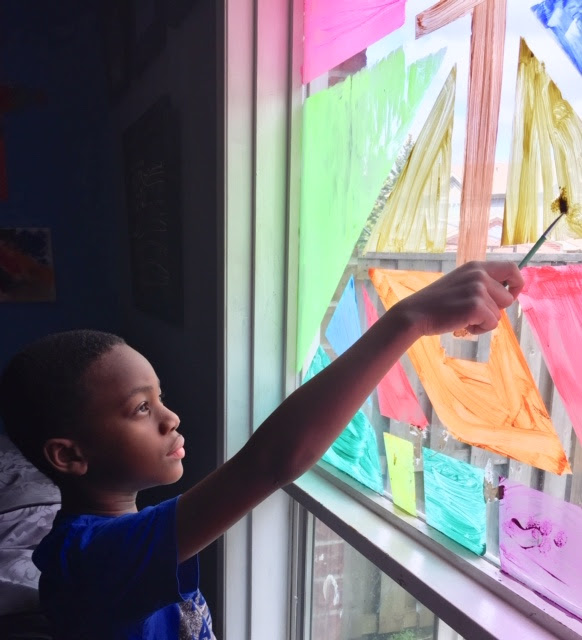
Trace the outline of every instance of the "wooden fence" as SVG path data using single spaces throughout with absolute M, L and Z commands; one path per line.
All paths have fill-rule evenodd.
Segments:
M 540 349 L 529 325 L 522 313 L 518 303 L 507 309 L 511 323 L 571 465 L 574 474 L 560 476 L 534 468 L 490 451 L 462 443 L 451 436 L 438 418 L 408 356 L 403 356 L 402 363 L 430 424 L 424 435 L 411 426 L 381 416 L 375 397 L 370 407 L 366 409 L 377 432 L 381 458 L 384 452 L 381 432 L 386 431 L 415 442 L 417 471 L 422 471 L 421 446 L 426 446 L 484 469 L 488 463 L 492 465 L 493 477 L 503 476 L 562 499 L 582 506 L 582 448 L 573 431 L 572 424 L 547 369 Z M 355 277 L 361 326 L 367 327 L 360 285 L 365 285 L 380 314 L 384 313 L 383 306 L 369 280 L 368 269 L 373 268 L 442 272 L 446 273 L 455 267 L 455 253 L 437 254 L 369 254 L 359 258 L 355 255 L 345 271 L 321 328 L 322 347 L 331 349 L 325 340 L 325 330 L 349 278 Z M 490 335 L 481 336 L 477 339 L 458 339 L 449 334 L 441 338 L 441 343 L 450 356 L 486 362 L 489 354 Z M 534 265 L 559 265 L 582 262 L 582 253 L 540 254 L 529 264 Z M 493 509 L 488 527 L 491 531 L 488 542 L 488 551 L 494 558 L 497 554 L 496 517 Z M 422 512 L 424 506 L 422 473 L 417 473 L 417 504 Z M 522 254 L 490 254 L 490 258 L 507 259 L 519 262 Z

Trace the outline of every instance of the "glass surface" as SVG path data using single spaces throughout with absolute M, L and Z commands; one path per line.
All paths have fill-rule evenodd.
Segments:
M 366 295 L 379 316 L 385 311 L 367 272 L 371 268 L 444 273 L 454 268 L 459 244 L 463 240 L 460 226 L 462 185 L 466 175 L 465 158 L 471 50 L 471 18 L 470 14 L 418 39 L 414 39 L 415 15 L 407 10 L 405 26 L 311 82 L 307 92 L 310 97 L 346 81 L 352 75 L 371 66 L 403 47 L 407 66 L 447 48 L 439 70 L 424 97 L 364 225 L 306 359 L 301 363 L 305 374 L 318 347 L 332 360 L 338 355 L 328 328 L 348 285 L 355 294 L 361 331 L 367 330 Z M 572 471 L 572 475 L 560 475 L 481 447 L 471 446 L 454 437 L 439 418 L 408 355 L 400 362 L 429 425 L 426 429 L 382 415 L 378 391 L 360 409 L 376 434 L 377 449 L 386 499 L 392 499 L 384 439 L 385 432 L 413 443 L 413 480 L 417 518 L 426 519 L 423 449 L 434 450 L 484 472 L 484 489 L 487 559 L 499 565 L 499 479 L 504 477 L 563 501 L 582 506 L 582 451 L 567 410 L 555 386 L 538 343 L 518 303 L 508 309 L 509 323 L 518 341 L 534 381 Z M 415 145 L 423 140 L 423 130 L 455 65 L 456 75 L 452 133 L 450 139 L 450 168 L 446 171 L 448 195 L 445 252 L 428 253 L 426 249 L 405 253 L 369 251 L 368 241 L 381 217 L 389 195 L 397 188 L 399 177 L 405 172 Z M 504 214 L 508 206 L 508 187 L 512 182 L 512 143 L 513 131 L 524 125 L 516 95 L 516 75 L 523 37 L 534 54 L 545 66 L 545 71 L 557 86 L 578 120 L 582 114 L 582 82 L 572 57 L 579 54 L 563 49 L 565 13 L 560 15 L 562 34 L 547 29 L 548 15 L 539 16 L 522 0 L 508 0 L 499 116 L 496 123 L 498 133 L 494 156 L 493 182 L 488 209 L 487 252 L 511 259 L 511 253 L 526 254 L 534 241 L 501 247 Z M 426 615 L 419 604 L 400 594 L 393 607 L 401 614 L 400 629 L 381 628 L 382 610 L 386 590 L 394 589 L 380 573 L 339 540 L 333 545 L 325 543 L 327 534 L 317 525 L 315 542 L 328 547 L 314 555 L 314 593 L 313 638 L 397 638 L 389 633 L 414 633 L 401 638 L 433 638 L 432 631 L 425 634 Z M 565 226 L 547 241 L 532 264 L 541 265 L 579 264 L 582 260 L 582 239 L 573 237 Z M 483 336 L 473 340 L 446 335 L 439 342 L 449 356 L 483 364 L 490 360 L 491 336 Z M 559 195 L 559 164 L 555 149 L 551 151 L 548 176 L 555 196 Z M 329 568 L 337 562 L 354 572 L 354 582 L 346 585 L 342 575 Z M 543 216 L 553 216 L 544 202 L 550 197 L 539 189 L 537 203 Z M 571 147 L 571 158 L 580 158 L 581 148 Z M 415 7 L 428 8 L 432 3 L 416 3 Z M 354 122 L 354 136 L 359 134 L 357 118 Z M 407 188 L 415 190 L 414 174 Z M 442 174 L 434 176 L 442 188 Z M 557 3 L 545 0 L 546 9 Z
M 460 636 L 437 618 L 434 614 L 355 550 L 319 520 L 315 520 L 313 547 L 313 560 L 311 640 L 464 640 Z

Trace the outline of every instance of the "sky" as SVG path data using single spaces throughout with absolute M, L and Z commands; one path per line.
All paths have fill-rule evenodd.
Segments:
M 416 14 L 433 5 L 436 0 L 409 0 L 406 5 L 406 22 L 401 29 L 368 48 L 368 65 L 372 65 L 398 47 L 403 45 L 408 63 L 445 47 L 447 51 L 442 67 L 419 112 L 412 130 L 412 137 L 416 137 L 453 65 L 457 64 L 457 80 L 452 165 L 459 165 L 463 163 L 464 152 L 471 28 L 471 17 L 467 16 L 456 21 L 450 25 L 418 40 L 414 39 L 415 18 Z M 582 77 L 572 62 L 564 52 L 550 30 L 546 29 L 531 10 L 531 6 L 537 3 L 530 0 L 507 0 L 507 20 L 503 78 L 496 157 L 496 163 L 508 163 L 509 155 L 514 108 L 516 75 L 520 36 L 524 37 L 531 50 L 544 63 L 549 74 L 578 114 L 582 117 Z

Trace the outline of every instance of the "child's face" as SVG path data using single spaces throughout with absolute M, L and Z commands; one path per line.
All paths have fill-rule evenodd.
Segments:
M 103 489 L 136 491 L 158 485 L 173 483 L 181 477 L 183 469 L 181 460 L 185 454 L 183 447 L 184 439 L 176 430 L 179 424 L 179 417 L 164 405 L 161 398 L 160 383 L 150 363 L 138 352 L 126 345 L 118 345 L 105 354 L 89 368 L 84 378 L 85 386 L 88 390 L 88 399 L 85 409 L 85 418 L 89 428 L 81 443 L 88 461 L 87 478 Z

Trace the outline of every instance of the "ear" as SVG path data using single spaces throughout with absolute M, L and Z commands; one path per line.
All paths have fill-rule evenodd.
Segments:
M 73 440 L 65 438 L 52 438 L 47 441 L 44 446 L 44 455 L 54 469 L 64 474 L 80 476 L 86 474 L 88 467 L 88 462 L 79 445 Z

